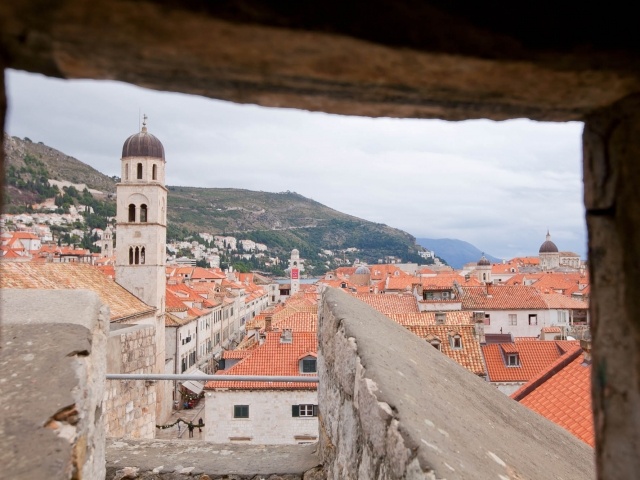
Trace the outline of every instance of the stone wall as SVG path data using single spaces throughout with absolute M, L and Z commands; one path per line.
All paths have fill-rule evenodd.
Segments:
M 78 290 L 4 290 L 0 291 L 2 319 L 0 359 L 0 404 L 3 410 L 0 428 L 0 464 L 2 468 L 2 478 L 21 479 L 100 479 L 105 477 L 105 432 L 101 406 L 104 393 L 107 334 L 109 327 L 109 311 L 94 292 Z
M 307 404 L 318 405 L 317 390 L 261 390 L 216 390 L 208 391 L 205 397 L 205 439 L 210 442 L 217 443 L 282 444 L 316 443 L 318 434 L 318 426 L 317 417 L 292 417 L 292 405 Z M 249 418 L 234 418 L 234 405 L 249 405 Z
M 103 407 L 105 414 L 106 435 L 110 437 L 129 438 L 154 438 L 156 421 L 155 407 L 156 403 L 156 383 L 140 380 L 107 380 Z M 155 328 L 150 325 L 121 325 L 113 324 L 112 328 L 117 329 L 110 333 L 108 342 L 107 361 L 107 373 L 121 373 L 134 374 L 153 373 L 155 361 Z
M 388 318 L 338 289 L 328 289 L 323 292 L 319 316 L 319 448 L 328 479 L 374 478 L 379 479 L 427 479 L 446 478 L 485 479 L 489 478 L 583 479 L 594 478 L 594 453 L 592 449 L 561 428 L 509 398 Z

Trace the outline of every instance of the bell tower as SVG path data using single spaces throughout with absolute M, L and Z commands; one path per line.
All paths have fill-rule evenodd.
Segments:
M 123 145 L 121 164 L 121 182 L 116 185 L 117 200 L 115 262 L 116 282 L 147 304 L 156 308 L 155 326 L 156 330 L 156 360 L 153 373 L 165 373 L 165 327 L 164 323 L 166 284 L 166 224 L 167 190 L 165 186 L 165 160 L 163 144 L 147 130 L 145 114 L 141 131 L 129 137 Z M 164 419 L 170 411 L 170 399 L 165 399 L 161 387 L 156 390 L 158 408 L 156 415 L 159 420 Z

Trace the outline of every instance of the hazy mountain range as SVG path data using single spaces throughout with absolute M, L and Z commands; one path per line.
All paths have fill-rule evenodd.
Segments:
M 415 242 L 427 249 L 435 252 L 437 256 L 444 259 L 451 266 L 456 269 L 462 268 L 464 264 L 471 262 L 477 262 L 483 255 L 492 262 L 501 262 L 501 260 L 486 253 L 480 250 L 468 242 L 456 239 L 441 239 L 417 238 Z

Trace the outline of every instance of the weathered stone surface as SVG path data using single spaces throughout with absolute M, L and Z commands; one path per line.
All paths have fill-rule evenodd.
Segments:
M 67 479 L 76 478 L 104 478 L 104 429 L 101 407 L 104 388 L 106 335 L 108 329 L 109 313 L 94 293 L 86 291 L 68 291 L 0 290 L 2 318 L 2 346 L 0 360 L 0 403 L 3 412 L 0 427 L 0 462 L 3 476 L 14 479 L 27 478 Z
M 637 135 L 640 130 L 640 96 L 635 96 L 589 117 L 586 123 L 583 136 L 584 151 L 585 199 L 589 232 L 589 263 L 592 286 L 591 307 L 593 343 L 592 388 L 595 416 L 597 468 L 600 478 L 633 478 L 640 470 L 640 322 L 640 300 L 635 287 L 640 275 L 640 199 L 638 195 L 640 146 Z
M 411 478 L 484 479 L 488 478 L 585 479 L 594 477 L 593 450 L 561 428 L 527 409 L 437 351 L 422 340 L 363 303 L 339 290 L 327 289 L 323 294 L 320 311 L 323 319 L 320 323 L 319 367 L 320 449 L 327 477 L 335 480 L 362 478 L 392 479 Z M 343 365 L 335 359 L 323 358 L 325 348 L 330 342 L 342 346 L 346 338 L 354 338 L 358 349 L 350 351 L 357 356 L 356 393 L 352 398 L 340 381 L 349 377 L 338 372 Z M 541 463 L 550 467 L 540 469 Z
M 638 43 L 631 10 L 625 16 L 620 7 L 585 10 L 586 6 L 559 12 L 557 3 L 540 4 L 517 14 L 499 4 L 475 8 L 454 2 L 398 0 L 344 3 L 336 1 L 285 3 L 244 0 L 212 2 L 206 0 L 178 1 L 72 0 L 44 3 L 34 0 L 0 3 L 0 43 L 9 67 L 69 78 L 96 78 L 120 80 L 152 88 L 190 93 L 239 102 L 369 116 L 502 119 L 521 117 L 550 120 L 575 120 L 596 109 L 611 104 L 639 89 Z
M 193 478 L 198 470 L 214 479 L 235 476 L 240 480 L 250 480 L 258 474 L 266 478 L 272 475 L 279 475 L 286 480 L 288 474 L 297 480 L 302 478 L 303 473 L 320 465 L 320 460 L 316 453 L 317 445 L 313 444 L 299 445 L 249 445 L 219 444 L 197 441 L 153 440 L 107 439 L 107 479 L 112 479 L 118 470 L 128 467 L 138 467 L 141 475 L 153 474 L 161 478 L 170 478 L 165 475 L 179 475 L 174 478 Z M 153 473 L 160 465 L 164 468 Z

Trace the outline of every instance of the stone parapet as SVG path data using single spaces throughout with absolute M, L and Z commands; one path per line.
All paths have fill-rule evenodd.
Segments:
M 217 444 L 200 441 L 162 440 L 124 440 L 108 439 L 107 444 L 107 480 L 119 480 L 123 478 L 176 480 L 185 479 L 215 480 L 219 479 L 232 480 L 258 479 L 271 480 L 322 480 L 324 476 L 316 451 L 317 444 L 295 445 L 249 445 Z
M 20 479 L 100 479 L 105 477 L 105 432 L 102 414 L 102 401 L 104 392 L 107 336 L 109 328 L 109 311 L 94 292 L 74 290 L 14 290 L 2 289 L 0 293 L 2 317 L 2 343 L 0 367 L 0 402 L 3 412 L 0 427 L 0 462 L 3 478 Z
M 595 477 L 593 449 L 556 425 L 505 396 L 494 387 L 466 370 L 419 338 L 367 305 L 337 289 L 327 289 L 323 292 L 319 316 L 319 395 L 320 453 L 328 479 L 488 479 L 534 478 L 540 480 L 557 478 L 583 480 Z

